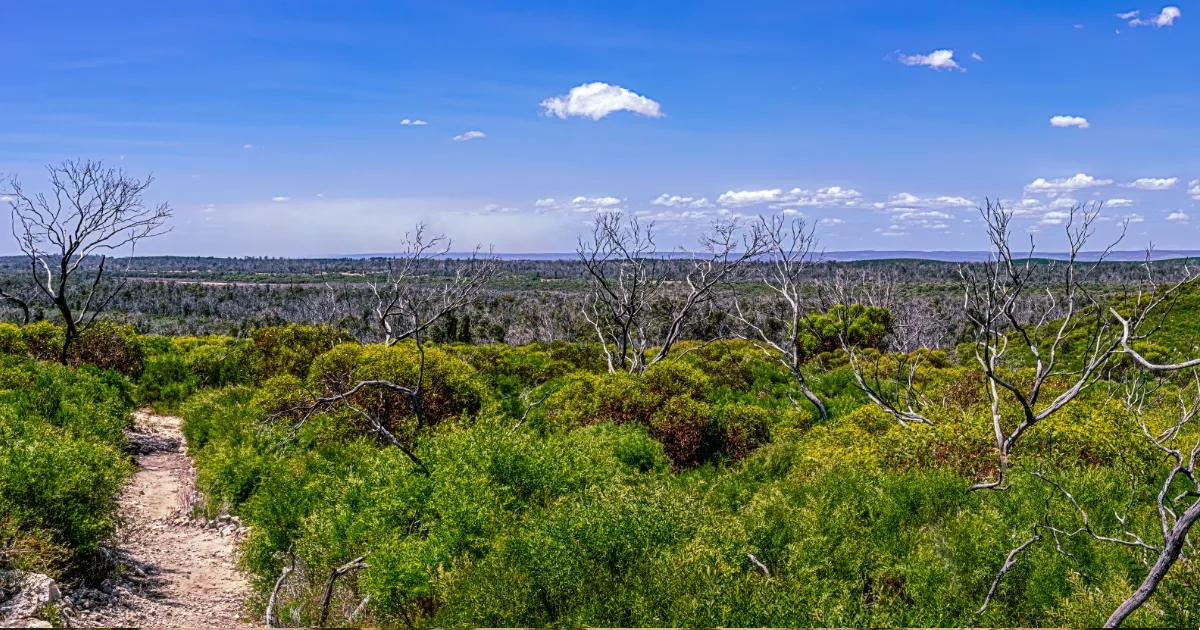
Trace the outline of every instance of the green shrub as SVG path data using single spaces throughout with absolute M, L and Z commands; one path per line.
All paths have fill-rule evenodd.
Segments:
M 145 364 L 136 386 L 136 397 L 140 404 L 161 404 L 168 409 L 176 407 L 195 391 L 199 386 L 199 379 L 189 367 L 185 357 L 173 352 L 167 352 L 152 357 Z
M 28 349 L 20 327 L 9 323 L 0 323 L 0 354 L 25 356 L 28 352 Z
M 314 360 L 308 380 L 310 390 L 324 396 L 343 393 L 362 380 L 386 380 L 402 387 L 415 388 L 423 361 L 414 343 L 402 343 L 395 346 L 343 344 Z M 484 389 L 474 378 L 474 371 L 464 362 L 437 348 L 425 348 L 420 411 L 422 424 L 431 426 L 462 415 L 474 416 L 482 409 L 485 393 Z M 378 388 L 368 388 L 353 397 L 351 402 L 370 413 L 394 432 L 411 430 L 402 427 L 402 420 L 413 416 L 412 397 L 399 392 Z
M 21 333 L 26 345 L 27 351 L 30 356 L 38 360 L 49 361 L 56 361 L 60 359 L 64 335 L 62 328 L 48 321 L 43 320 L 30 323 L 21 328 Z
M 255 329 L 251 334 L 254 350 L 255 374 L 256 381 L 261 382 L 274 376 L 288 374 L 302 378 L 306 376 L 312 363 L 317 357 L 338 345 L 354 341 L 347 333 L 327 326 L 308 326 L 296 324 L 291 324 L 284 326 L 269 327 Z
M 92 365 L 100 368 L 113 370 L 124 374 L 136 376 L 143 369 L 143 353 L 139 338 L 132 327 L 119 325 L 107 320 L 97 320 L 79 335 L 70 348 L 70 362 L 74 365 Z
M 0 534 L 0 568 L 15 567 L 57 574 L 65 570 L 87 570 L 92 563 L 91 552 L 116 530 L 117 514 L 116 496 L 133 469 L 122 449 L 125 444 L 123 429 L 128 425 L 129 401 L 124 378 L 115 372 L 89 367 L 78 369 L 7 356 L 0 363 Z M 4 550 L 12 544 L 22 551 L 13 558 Z

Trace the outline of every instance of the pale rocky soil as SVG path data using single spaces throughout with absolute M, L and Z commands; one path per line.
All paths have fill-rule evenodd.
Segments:
M 244 578 L 236 569 L 236 543 L 245 532 L 234 519 L 226 517 L 211 521 L 191 519 L 191 510 L 197 495 L 194 486 L 195 473 L 182 441 L 179 418 L 136 412 L 130 440 L 139 470 L 119 499 L 124 522 L 115 543 L 116 576 L 105 581 L 100 589 L 75 588 L 64 594 L 64 612 L 74 627 L 247 627 L 241 611 L 249 588 Z

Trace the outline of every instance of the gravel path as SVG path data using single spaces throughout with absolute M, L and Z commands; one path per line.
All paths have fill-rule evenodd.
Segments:
M 67 596 L 74 626 L 90 627 L 248 627 L 242 617 L 242 606 L 248 591 L 247 583 L 236 567 L 236 543 L 245 532 L 234 519 L 225 518 L 214 521 L 193 520 L 188 517 L 195 497 L 194 470 L 183 445 L 179 418 L 136 412 L 130 439 L 140 469 L 119 499 L 124 520 L 115 554 L 119 567 L 115 577 L 106 580 L 100 589 L 75 588 Z

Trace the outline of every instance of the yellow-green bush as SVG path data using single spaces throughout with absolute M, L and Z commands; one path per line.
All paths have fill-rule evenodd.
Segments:
M 346 392 L 361 381 L 381 380 L 412 389 L 417 388 L 423 358 L 414 343 L 407 342 L 391 346 L 343 344 L 314 359 L 307 381 L 310 391 L 325 396 Z M 474 377 L 474 370 L 463 361 L 435 347 L 427 347 L 424 351 L 420 404 L 420 422 L 427 426 L 432 426 L 451 418 L 477 415 L 485 400 L 485 389 Z M 366 388 L 352 398 L 352 402 L 377 418 L 393 431 L 401 430 L 402 421 L 414 415 L 412 397 L 396 391 L 380 388 Z
M 272 377 L 287 374 L 302 378 L 306 376 L 313 361 L 319 356 L 340 344 L 354 341 L 345 331 L 326 326 L 310 326 L 294 324 L 283 326 L 259 328 L 252 331 L 251 337 L 254 347 L 255 378 L 260 382 Z
M 100 368 L 113 370 L 128 375 L 138 375 L 143 367 L 143 353 L 138 335 L 131 326 L 123 326 L 107 320 L 97 320 L 80 334 L 69 350 L 69 361 L 74 365 L 92 365 Z
M 26 343 L 20 327 L 9 323 L 0 323 L 0 354 L 25 356 L 28 351 Z

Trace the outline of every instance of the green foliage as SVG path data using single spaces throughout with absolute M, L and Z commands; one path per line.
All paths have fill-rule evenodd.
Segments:
M 851 345 L 860 348 L 873 348 L 882 350 L 886 348 L 885 340 L 894 327 L 894 317 L 887 308 L 854 304 L 849 306 L 835 305 L 826 313 L 808 315 L 801 327 L 803 331 L 798 341 L 804 355 L 811 357 L 821 353 L 834 352 L 840 348 L 839 336 L 843 334 Z
M 484 404 L 485 390 L 474 377 L 474 370 L 463 361 L 440 349 L 433 347 L 425 348 L 423 358 L 415 343 L 405 342 L 391 346 L 343 344 L 320 356 L 313 362 L 307 383 L 310 390 L 322 396 L 337 394 L 347 391 L 359 382 L 369 380 L 385 380 L 407 388 L 416 388 L 422 365 L 421 424 L 431 426 L 462 415 L 475 416 Z M 375 416 L 396 434 L 411 431 L 402 421 L 414 415 L 411 396 L 389 390 L 365 389 L 350 401 Z
M 27 352 L 27 346 L 21 328 L 13 324 L 7 323 L 0 323 L 0 354 L 9 355 L 17 355 L 24 356 Z
M 10 556 L 0 551 L 0 569 L 6 564 L 57 573 L 65 570 L 88 569 L 92 552 L 116 529 L 116 496 L 133 469 L 121 449 L 125 443 L 122 429 L 128 424 L 129 400 L 120 375 L 91 368 L 83 370 L 9 357 L 0 362 L 0 531 L 5 534 L 6 545 L 14 543 L 21 552 Z
M 163 406 L 168 409 L 174 409 L 198 389 L 250 384 L 255 376 L 254 347 L 251 341 L 218 336 L 180 338 L 146 337 L 143 345 L 152 348 L 144 370 L 137 383 L 137 397 L 140 403 Z
M 60 327 L 48 321 L 43 320 L 30 323 L 21 329 L 21 334 L 24 339 L 29 356 L 38 360 L 49 361 L 57 361 L 60 355 L 64 337 L 64 332 Z
M 308 372 L 310 366 L 317 357 L 338 345 L 353 340 L 345 332 L 326 326 L 307 326 L 294 324 L 283 326 L 268 327 L 255 329 L 251 334 L 255 357 L 255 379 L 260 382 L 274 376 L 286 374 L 303 378 Z
M 107 320 L 97 320 L 79 335 L 71 346 L 69 361 L 74 365 L 90 365 L 105 369 L 109 369 L 128 375 L 137 375 L 143 369 L 143 351 L 136 331 L 131 326 L 123 326 Z

